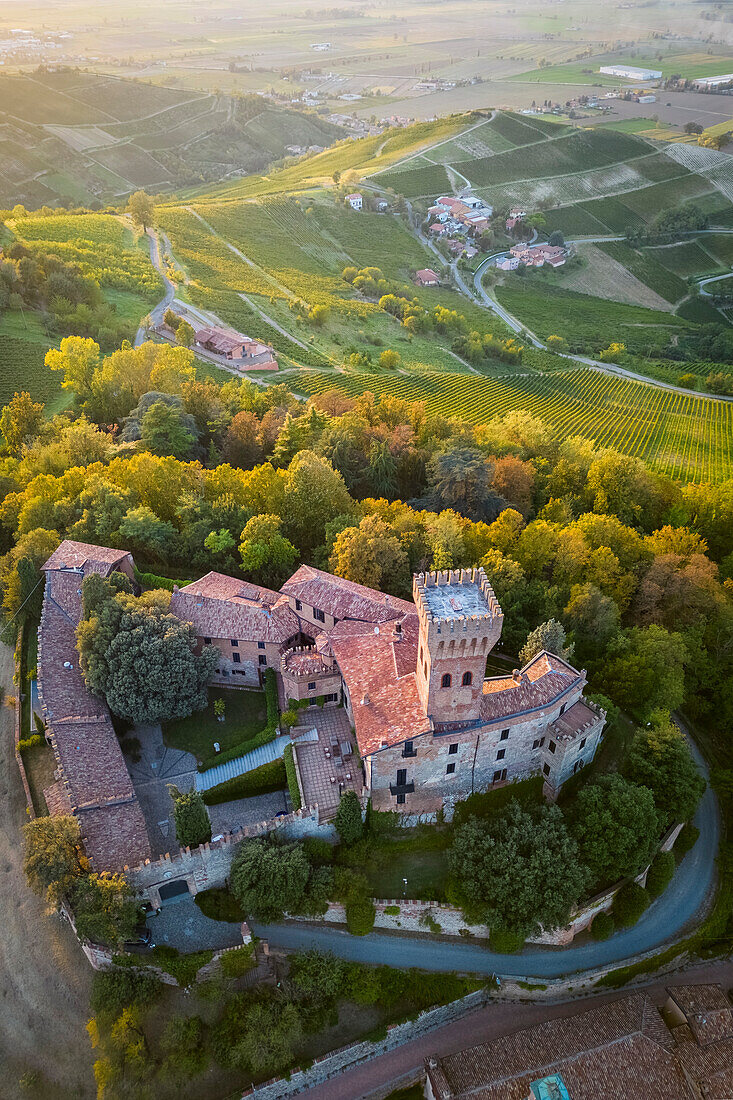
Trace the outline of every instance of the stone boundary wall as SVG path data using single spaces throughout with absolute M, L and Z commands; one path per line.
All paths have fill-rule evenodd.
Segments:
M 237 832 L 229 834 L 193 849 L 184 848 L 172 854 L 168 853 L 156 861 L 146 861 L 134 867 L 124 869 L 128 881 L 140 893 L 146 896 L 156 909 L 161 905 L 160 887 L 172 882 L 185 880 L 192 895 L 209 888 L 225 886 L 237 846 L 242 840 L 262 836 L 272 832 L 280 832 L 289 839 L 299 839 L 311 836 L 332 840 L 336 835 L 333 825 L 320 823 L 319 809 L 317 805 L 298 810 L 286 815 L 246 826 Z
M 487 991 L 482 989 L 472 993 L 461 999 L 420 1013 L 416 1019 L 388 1027 L 386 1038 L 376 1042 L 366 1041 L 356 1042 L 315 1060 L 309 1069 L 293 1071 L 288 1079 L 273 1079 L 260 1085 L 254 1086 L 243 1093 L 241 1098 L 255 1097 L 259 1100 L 283 1100 L 329 1080 L 347 1070 L 381 1055 L 483 1007 L 489 999 Z M 412 1077 L 413 1082 L 421 1077 L 421 1071 Z M 387 1094 L 395 1087 L 392 1082 Z

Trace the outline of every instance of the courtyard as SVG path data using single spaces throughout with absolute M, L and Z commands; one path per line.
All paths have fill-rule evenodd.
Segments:
M 163 736 L 166 746 L 195 755 L 198 762 L 208 767 L 215 763 L 218 754 L 214 747 L 215 743 L 219 744 L 221 753 L 242 744 L 242 753 L 247 751 L 246 742 L 257 736 L 267 723 L 266 697 L 264 692 L 252 690 L 209 688 L 208 706 L 184 719 L 168 722 L 163 725 Z M 215 703 L 220 700 L 225 703 L 224 720 L 220 721 L 214 710 Z
M 300 712 L 298 725 L 290 732 L 297 744 L 296 753 L 303 793 L 304 805 L 311 806 L 318 804 L 320 821 L 330 820 L 335 816 L 341 796 L 345 790 L 353 790 L 361 797 L 363 786 L 362 765 L 356 749 L 356 742 L 346 711 L 340 707 L 312 707 Z M 311 735 L 308 740 L 301 739 L 304 733 Z

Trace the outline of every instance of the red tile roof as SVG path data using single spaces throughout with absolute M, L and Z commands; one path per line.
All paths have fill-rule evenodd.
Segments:
M 471 1096 L 472 1100 L 528 1100 L 532 1081 L 559 1074 L 572 1100 L 599 1100 L 602 1096 L 619 1100 L 662 1100 L 693 1100 L 695 1095 L 673 1053 L 671 1036 L 653 1003 L 645 996 L 636 994 L 567 1018 L 549 1020 L 535 1026 L 442 1058 L 429 1059 L 428 1074 L 435 1094 L 458 1098 Z
M 684 1014 L 693 1036 L 701 1046 L 724 1039 L 733 1039 L 733 1015 L 730 1002 L 720 986 L 715 984 L 673 986 L 669 989 L 670 995 Z
M 127 550 L 119 550 L 71 540 L 64 540 L 49 558 L 43 566 L 44 570 L 68 568 L 83 569 L 85 573 L 90 572 L 97 572 L 107 576 L 125 558 L 133 559 Z
M 411 602 L 389 595 L 303 564 L 282 587 L 281 591 L 309 606 L 321 609 L 338 620 L 347 619 L 373 623 L 387 622 L 405 614 L 415 614 L 415 607 Z
M 489 722 L 527 713 L 551 704 L 572 686 L 582 686 L 585 682 L 584 676 L 559 657 L 544 651 L 537 655 L 515 676 L 493 677 L 484 681 L 482 697 L 480 703 L 480 716 L 484 721 Z
M 400 618 L 401 633 L 397 634 L 392 623 L 376 627 L 365 623 L 341 622 L 330 632 L 330 645 L 348 690 L 359 749 L 362 756 L 375 752 L 386 745 L 394 745 L 428 731 L 430 724 L 418 695 L 416 675 L 419 623 L 415 613 Z
M 46 583 L 39 637 L 38 686 L 54 750 L 60 780 L 49 789 L 51 813 L 72 812 L 78 817 L 85 848 L 95 870 L 118 869 L 151 857 L 146 827 L 105 701 L 89 693 L 79 667 L 76 645 L 76 627 L 81 615 L 81 583 L 84 575 L 93 572 L 109 573 L 116 564 L 129 557 L 127 552 L 65 541 L 46 563 Z
M 265 641 L 281 644 L 300 632 L 300 622 L 290 608 L 287 596 L 216 572 L 211 572 L 204 577 L 174 592 L 171 601 L 171 612 L 182 619 L 193 623 L 196 633 L 202 637 Z
M 234 355 L 235 351 L 241 355 L 244 343 L 247 338 L 236 333 L 214 328 L 201 328 L 196 333 L 196 342 L 202 346 L 206 346 L 223 355 Z

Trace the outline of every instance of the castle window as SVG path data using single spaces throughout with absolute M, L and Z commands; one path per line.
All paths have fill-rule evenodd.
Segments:
M 203 642 L 204 640 L 204 644 L 211 644 L 211 638 L 209 637 L 204 637 Z
M 446 770 L 446 774 L 454 774 L 455 772 L 455 763 L 449 763 L 447 766 Z
M 505 780 L 507 776 L 507 768 L 502 770 L 498 770 L 493 773 L 493 777 L 492 782 L 494 783 Z
M 551 770 L 549 765 L 544 763 L 543 768 L 543 772 L 545 776 L 549 776 Z
M 545 742 L 545 737 L 543 736 L 539 741 L 539 747 L 543 747 Z
M 424 678 L 428 679 L 427 678 L 427 663 L 425 661 L 423 668 L 423 670 Z
M 556 743 L 552 740 L 550 740 L 549 745 L 549 751 L 554 754 L 556 751 Z
M 397 805 L 404 805 L 405 803 L 405 794 L 397 794 L 396 799 Z
M 239 653 L 235 653 L 232 655 L 232 659 L 234 663 L 239 664 L 241 661 L 241 656 Z
M 265 648 L 265 642 L 263 641 L 258 641 L 258 649 L 264 650 Z
M 538 748 L 540 745 L 540 740 L 536 738 L 533 742 L 532 747 L 533 750 Z
M 573 771 L 574 775 L 580 768 L 581 770 L 584 766 L 584 762 L 581 758 L 575 762 L 573 767 Z
M 449 747 L 449 755 L 453 755 L 457 754 L 458 750 L 458 743 L 452 743 Z
M 419 653 L 419 662 L 423 663 L 423 651 L 422 646 L 420 646 Z
M 412 740 L 408 740 L 404 744 L 402 756 L 406 758 L 409 757 L 413 757 L 417 755 L 416 751 L 414 748 L 414 744 Z
M 500 736 L 500 740 L 503 741 L 508 740 L 510 730 L 508 729 L 504 729 L 503 731 L 502 729 Z
M 325 623 L 325 615 L 323 611 L 314 607 L 313 612 L 314 619 L 320 622 Z
M 313 690 L 315 689 L 317 685 L 315 681 L 313 682 L 309 682 L 308 685 L 308 690 Z
M 496 759 L 501 760 L 505 758 L 505 754 L 506 750 L 504 749 L 500 749 L 497 753 Z
M 441 686 L 443 688 L 448 688 L 451 686 L 452 680 L 451 674 L 446 673 L 442 675 Z
M 469 670 L 463 674 L 462 681 L 462 686 L 470 686 L 472 683 L 472 674 Z
M 295 599 L 295 607 L 296 611 L 301 611 L 302 609 L 302 603 L 299 599 Z
M 267 658 L 264 654 L 260 654 L 258 658 L 258 662 L 260 666 L 266 666 L 267 664 Z
M 565 712 L 567 704 L 562 704 L 559 713 L 561 715 Z
M 406 769 L 398 769 L 397 772 L 396 786 L 402 786 L 406 785 L 407 781 L 406 777 L 407 773 Z
M 587 740 L 586 738 L 583 738 L 580 743 L 579 748 L 581 750 L 585 747 Z
M 238 646 L 238 640 L 236 639 L 230 639 L 230 643 L 233 648 L 237 648 Z

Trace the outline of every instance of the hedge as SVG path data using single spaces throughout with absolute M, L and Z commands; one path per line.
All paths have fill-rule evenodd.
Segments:
M 293 745 L 289 744 L 285 748 L 283 757 L 287 779 L 287 783 L 293 810 L 300 810 L 302 803 L 297 777 L 297 771 L 295 762 Z
M 670 851 L 658 853 L 652 863 L 647 876 L 646 889 L 652 898 L 657 898 L 662 894 L 669 884 L 675 872 L 676 864 L 674 854 Z
M 278 733 L 278 725 L 280 717 L 276 677 L 273 668 L 268 668 L 265 675 L 265 694 L 267 714 L 267 722 L 264 728 L 252 738 L 233 746 L 217 755 L 215 764 L 198 764 L 198 772 L 205 772 L 211 767 L 237 759 L 262 746 L 274 740 Z
M 516 800 L 523 806 L 541 804 L 543 800 L 542 792 L 544 777 L 540 775 L 528 779 L 510 783 L 505 786 L 472 795 L 455 805 L 453 822 L 455 827 L 462 825 L 472 816 L 483 818 L 495 816 L 503 812 L 511 801 Z
M 180 954 L 176 948 L 165 945 L 158 945 L 151 950 L 149 957 L 153 963 L 175 978 L 179 985 L 185 987 L 193 984 L 199 969 L 212 960 L 214 952 L 210 950 L 204 950 L 188 954 Z
M 262 765 L 242 775 L 226 781 L 204 792 L 202 797 L 207 805 L 214 805 L 238 799 L 284 789 L 287 785 L 287 778 L 285 766 L 282 758 Z
M 630 927 L 635 924 L 650 904 L 651 899 L 647 891 L 635 882 L 630 882 L 619 891 L 614 898 L 612 911 L 616 924 L 624 928 Z
M 138 584 L 145 588 L 161 588 L 172 592 L 175 586 L 184 587 L 192 582 L 188 580 L 173 579 L 146 572 L 140 572 L 136 567 L 134 570 L 134 577 Z
M 501 928 L 494 928 L 490 930 L 489 940 L 491 949 L 496 952 L 502 954 L 512 954 L 517 952 L 523 947 L 525 940 L 524 934 L 512 932 Z
M 597 914 L 592 922 L 591 929 L 591 933 L 594 939 L 598 941 L 602 941 L 608 939 L 614 930 L 614 921 L 610 913 L 601 911 Z

